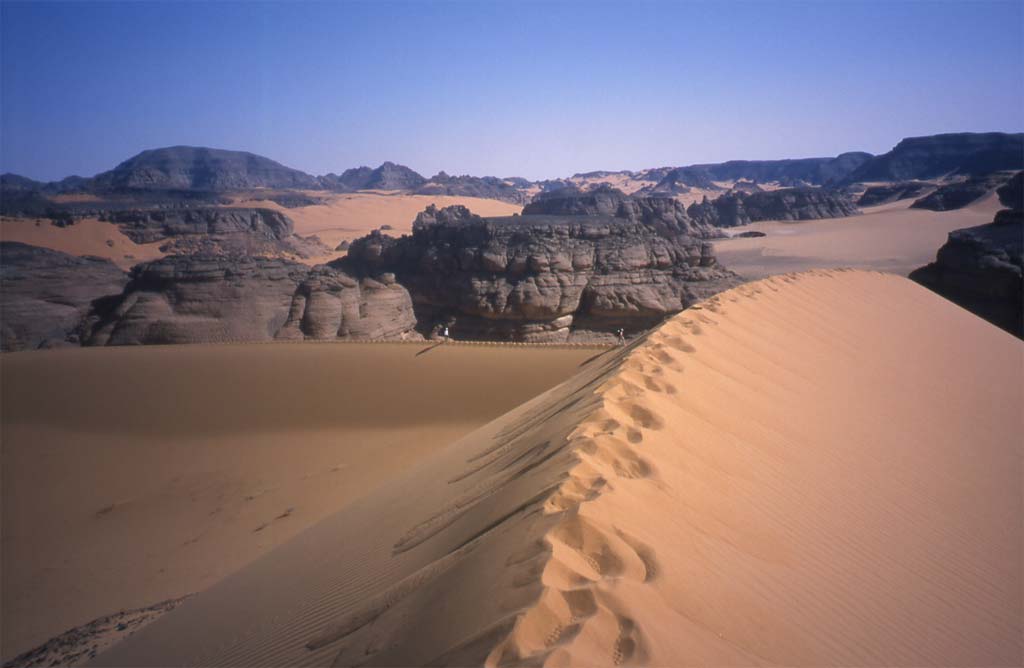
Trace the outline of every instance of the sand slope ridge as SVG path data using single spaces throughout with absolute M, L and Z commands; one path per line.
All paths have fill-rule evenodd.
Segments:
M 397 479 L 204 592 L 97 659 L 99 665 L 849 665 L 1001 665 L 1019 663 L 1022 650 L 1021 414 L 1024 344 L 902 277 L 868 272 L 815 271 L 774 277 L 731 290 L 675 317 L 637 343 L 591 361 L 580 374 L 464 438 Z

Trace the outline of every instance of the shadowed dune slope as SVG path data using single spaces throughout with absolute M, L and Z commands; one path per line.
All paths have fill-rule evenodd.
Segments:
M 424 344 L 315 344 L 146 346 L 35 351 L 0 355 L 2 467 L 3 586 L 0 601 L 0 648 L 8 659 L 61 632 L 103 616 L 203 590 L 458 439 L 572 375 L 582 363 L 602 351 L 591 348 Z
M 1022 605 L 1021 386 L 1023 343 L 902 277 L 866 272 L 818 271 L 775 277 L 736 288 L 684 312 L 635 344 L 590 362 L 580 374 L 477 431 L 198 596 L 97 659 L 101 665 L 756 665 L 1007 665 L 1021 662 Z

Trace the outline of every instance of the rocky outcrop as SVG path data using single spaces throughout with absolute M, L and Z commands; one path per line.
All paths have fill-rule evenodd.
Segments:
M 1015 335 L 1024 339 L 1024 210 L 1001 210 L 992 223 L 950 232 L 947 243 L 938 251 L 936 261 L 911 273 L 910 278 Z
M 794 221 L 844 217 L 857 214 L 858 210 L 849 197 L 841 192 L 817 188 L 797 188 L 748 193 L 734 192 L 723 195 L 713 200 L 705 198 L 701 202 L 692 204 L 687 210 L 689 217 L 697 223 L 718 227 L 735 227 L 759 221 L 772 220 Z
M 336 267 L 322 265 L 312 269 L 292 261 L 261 257 L 196 255 L 168 257 L 135 267 L 123 293 L 98 303 L 82 326 L 85 345 L 165 344 L 286 339 L 376 338 L 397 336 L 412 329 L 413 319 L 410 295 L 389 277 L 355 279 Z
M 127 274 L 107 260 L 88 257 L 77 257 L 60 252 L 15 242 L 0 242 L 0 350 L 9 351 L 49 347 L 77 342 L 76 328 L 93 301 L 106 295 L 120 293 L 128 279 Z
M 928 195 L 917 200 L 911 204 L 911 208 L 925 209 L 935 211 L 943 211 L 960 209 L 976 201 L 1008 182 L 1008 176 L 1004 174 L 994 174 L 985 176 L 972 177 L 962 181 L 941 185 Z
M 509 202 L 515 204 L 526 204 L 530 199 L 530 195 L 526 192 L 531 184 L 522 185 L 523 180 L 508 180 L 495 177 L 451 176 L 442 171 L 417 188 L 416 194 L 472 197 L 494 199 Z
M 608 217 L 641 223 L 670 234 L 683 234 L 703 238 L 712 238 L 724 236 L 711 221 L 692 217 L 684 205 L 675 199 L 664 197 L 628 196 L 618 189 L 604 184 L 586 190 L 570 187 L 539 194 L 523 210 L 523 217 L 539 216 Z
M 980 176 L 999 171 L 1024 169 L 1024 134 L 990 133 L 955 133 L 903 139 L 888 153 L 871 158 L 846 177 L 845 182 L 904 181 L 918 179 L 931 179 L 953 174 L 967 176 Z
M 774 182 L 797 185 L 805 184 L 818 186 L 838 183 L 872 157 L 870 153 L 858 152 L 847 152 L 834 157 L 752 161 L 746 160 L 735 160 L 722 163 L 692 165 L 691 169 L 701 169 L 712 179 L 718 181 L 728 181 L 745 180 L 761 183 Z
M 376 190 L 411 190 L 419 187 L 427 181 L 424 177 L 408 167 L 390 162 L 385 162 L 375 169 L 365 166 L 346 170 L 340 175 L 328 174 L 319 178 L 319 182 L 322 187 L 337 191 Z
M 919 197 L 935 187 L 934 184 L 912 181 L 869 187 L 860 196 L 856 204 L 861 207 L 870 207 L 905 199 Z
M 681 167 L 668 171 L 656 184 L 641 189 L 637 194 L 647 196 L 668 196 L 688 193 L 693 188 L 698 188 L 706 190 L 721 190 L 720 186 L 714 183 L 710 174 L 705 169 L 698 167 Z
M 229 254 L 274 255 L 290 253 L 305 257 L 326 252 L 328 248 L 313 238 L 304 238 L 295 236 L 293 222 L 284 214 L 270 209 L 246 208 L 199 207 L 190 209 L 114 211 L 104 215 L 103 219 L 118 225 L 122 232 L 138 244 L 164 241 L 160 248 L 164 252 L 179 254 Z
M 1016 173 L 1007 183 L 997 189 L 997 194 L 1002 205 L 1014 209 L 1024 209 L 1024 171 Z
M 361 279 L 351 277 L 336 267 L 323 265 L 314 268 L 298 287 L 293 297 L 287 320 L 274 337 L 278 339 L 304 339 L 323 340 L 337 338 L 372 339 L 389 339 L 402 337 L 412 332 L 416 324 L 409 293 L 396 283 L 394 274 L 383 273 L 374 278 L 365 277 Z
M 729 193 L 712 200 L 705 197 L 701 202 L 692 204 L 687 209 L 687 213 L 692 219 L 714 227 L 732 227 L 749 224 L 751 220 L 744 206 L 746 193 Z
M 615 194 L 603 193 L 597 196 L 567 197 L 564 203 L 548 197 L 528 206 L 543 212 L 486 220 L 461 207 L 429 208 L 416 219 L 412 235 L 396 239 L 376 233 L 353 242 L 345 261 L 348 271 L 375 274 L 391 271 L 412 296 L 420 331 L 427 334 L 446 324 L 454 338 L 532 341 L 551 341 L 608 336 L 620 327 L 631 333 L 645 329 L 667 316 L 736 282 L 735 275 L 717 265 L 711 247 L 694 227 L 674 205 L 659 210 L 619 198 L 613 207 L 608 200 Z M 577 214 L 553 214 L 548 211 L 585 211 Z M 587 213 L 592 210 L 615 213 Z
M 820 188 L 792 188 L 748 194 L 743 199 L 743 208 L 751 221 L 777 220 L 792 221 L 845 217 L 859 213 L 857 208 L 848 196 L 839 192 Z

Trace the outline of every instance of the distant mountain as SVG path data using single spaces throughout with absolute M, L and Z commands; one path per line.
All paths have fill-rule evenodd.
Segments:
M 827 185 L 839 182 L 872 157 L 871 153 L 859 152 L 847 152 L 834 157 L 753 161 L 737 160 L 714 164 L 702 164 L 692 165 L 689 169 L 704 170 L 714 181 L 727 181 L 746 180 L 760 183 L 777 182 L 787 185 Z
M 349 191 L 364 190 L 412 190 L 426 183 L 427 179 L 408 167 L 390 162 L 385 162 L 375 169 L 366 166 L 345 170 L 341 175 L 329 174 L 319 178 L 319 182 L 323 187 L 333 190 Z
M 1024 169 L 1024 134 L 994 133 L 960 133 L 908 138 L 902 140 L 889 152 L 872 158 L 861 165 L 846 178 L 845 182 L 900 181 L 935 178 L 950 174 L 965 176 L 983 176 L 998 171 Z
M 89 190 L 174 190 L 223 191 L 256 188 L 318 188 L 320 183 L 314 176 L 286 167 L 270 159 L 250 153 L 200 147 L 176 146 L 166 148 L 147 150 L 123 162 L 110 171 L 99 174 L 91 180 Z
M 26 177 L 11 173 L 5 173 L 0 176 L 0 187 L 5 191 L 30 191 L 41 190 L 45 184 Z
M 457 176 L 451 176 L 442 171 L 428 180 L 415 190 L 415 194 L 434 195 L 461 196 L 494 199 L 505 201 L 516 204 L 527 204 L 530 198 L 526 191 L 532 184 L 524 179 L 502 179 L 495 177 L 477 177 L 465 175 Z

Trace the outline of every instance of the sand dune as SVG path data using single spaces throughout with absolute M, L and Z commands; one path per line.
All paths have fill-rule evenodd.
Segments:
M 302 236 L 316 235 L 332 249 L 342 241 L 350 241 L 384 225 L 390 225 L 393 229 L 387 233 L 396 236 L 410 233 L 415 216 L 431 204 L 442 207 L 462 204 L 480 216 L 506 216 L 521 212 L 521 206 L 497 200 L 468 197 L 415 195 L 395 192 L 373 191 L 339 194 L 327 194 L 310 190 L 309 195 L 326 199 L 326 204 L 287 209 L 268 200 L 238 199 L 235 205 L 257 206 L 279 210 L 295 222 L 295 232 Z M 329 255 L 302 261 L 313 264 L 333 259 L 344 253 L 333 253 Z
M 108 259 L 116 265 L 126 270 L 137 263 L 162 257 L 164 253 L 159 250 L 161 243 L 137 244 L 121 232 L 116 225 L 94 219 L 79 220 L 67 227 L 58 227 L 46 219 L 6 218 L 0 219 L 0 240 L 20 242 L 59 251 L 78 256 L 89 255 Z
M 463 435 L 566 378 L 601 349 L 412 344 L 276 344 L 54 350 L 0 356 L 2 411 L 3 538 L 2 645 L 5 660 L 59 633 L 103 615 L 149 605 L 203 589 Z
M 460 440 L 177 608 L 97 659 L 97 665 L 755 665 L 1018 665 L 1022 650 L 1022 386 L 1024 344 L 901 276 L 863 272 L 819 271 L 776 277 L 734 289 L 681 314 L 635 344 L 590 361 L 579 374 Z
M 795 222 L 775 221 L 759 222 L 729 230 L 733 235 L 746 231 L 762 231 L 768 236 L 756 238 L 734 238 L 714 242 L 719 262 L 746 277 L 753 278 L 815 268 L 848 267 L 881 270 L 907 276 L 912 270 L 931 262 L 951 231 L 990 222 L 1001 206 L 995 193 L 991 193 L 964 209 L 940 212 L 909 208 L 913 198 L 863 209 L 863 215 L 844 218 Z

